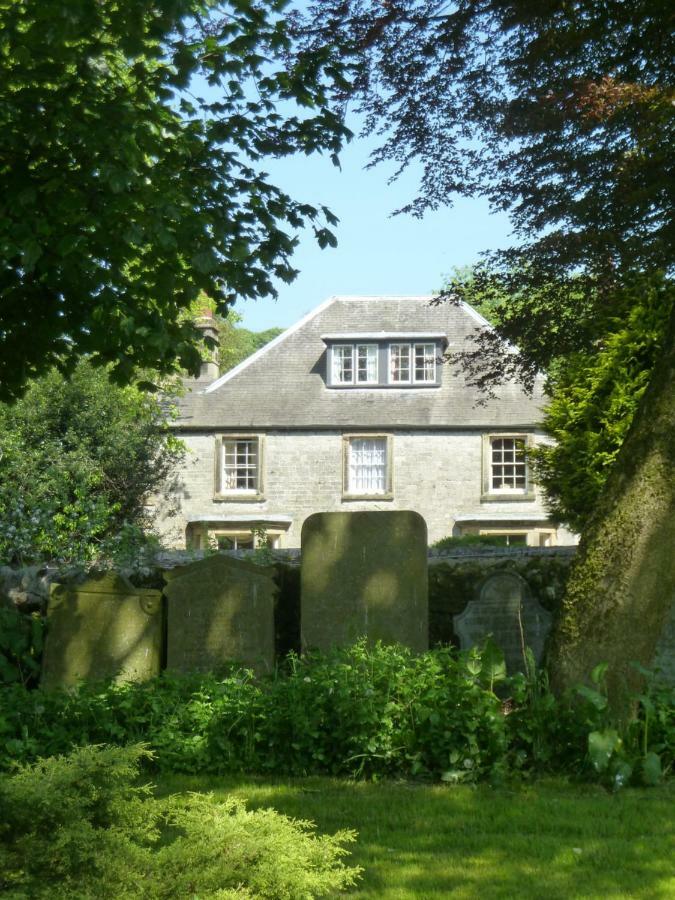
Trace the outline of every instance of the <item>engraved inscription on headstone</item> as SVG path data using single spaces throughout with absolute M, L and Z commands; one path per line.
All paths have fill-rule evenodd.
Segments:
M 469 602 L 462 613 L 453 617 L 455 631 L 460 639 L 462 650 L 482 644 L 489 635 L 503 652 L 508 672 L 523 671 L 525 667 L 524 646 L 531 649 L 537 663 L 541 662 L 546 638 L 551 626 L 552 616 L 530 594 L 525 581 L 514 573 L 498 573 L 488 577 L 481 586 L 478 598 Z
M 302 527 L 301 609 L 302 649 L 328 649 L 334 646 L 345 646 L 364 636 L 388 643 L 399 642 L 420 653 L 428 649 L 428 591 L 426 522 L 418 513 L 410 511 L 320 512 L 309 517 Z
M 57 687 L 73 685 L 78 681 L 114 678 L 120 681 L 142 681 L 160 673 L 162 626 L 161 594 L 158 590 L 138 589 L 118 574 L 110 573 L 75 585 L 52 584 L 48 609 L 48 631 L 43 660 L 41 683 L 43 687 Z
M 274 600 L 276 589 L 271 568 L 258 566 L 250 562 L 218 554 L 181 568 L 168 571 L 163 575 L 168 583 L 164 592 L 167 599 L 167 669 L 184 672 L 216 670 L 227 663 L 236 662 L 261 672 L 270 672 L 274 665 Z

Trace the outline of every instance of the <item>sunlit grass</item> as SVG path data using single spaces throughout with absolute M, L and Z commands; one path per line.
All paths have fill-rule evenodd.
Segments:
M 628 790 L 613 796 L 601 789 L 552 781 L 511 788 L 354 783 L 320 778 L 283 780 L 272 779 L 174 776 L 161 779 L 160 792 L 212 791 L 218 796 L 231 794 L 248 799 L 250 807 L 270 806 L 290 816 L 313 819 L 323 832 L 353 827 L 360 833 L 351 861 L 366 868 L 363 880 L 354 897 L 391 900 L 415 898 L 542 898 L 548 900 L 579 898 L 614 900 L 621 898 L 675 898 L 675 783 L 648 790 Z

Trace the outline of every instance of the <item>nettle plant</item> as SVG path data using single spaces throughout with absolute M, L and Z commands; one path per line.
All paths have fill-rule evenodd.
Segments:
M 328 653 L 292 654 L 273 676 L 257 680 L 251 672 L 235 666 L 216 674 L 163 675 L 144 684 L 86 683 L 68 691 L 28 691 L 19 683 L 0 689 L 0 768 L 70 751 L 76 745 L 145 742 L 155 755 L 147 764 L 162 772 L 205 774 L 325 775 L 366 779 L 407 778 L 461 783 L 561 774 L 598 781 L 616 790 L 628 783 L 653 784 L 671 770 L 675 756 L 675 690 L 652 679 L 637 699 L 638 717 L 621 728 L 614 722 L 603 685 L 604 666 L 595 670 L 593 687 L 580 687 L 560 698 L 551 692 L 545 672 L 537 670 L 531 657 L 525 673 L 507 676 L 501 652 L 492 644 L 463 653 L 447 646 L 416 656 L 403 646 L 360 643 Z
M 586 702 L 587 722 L 591 729 L 587 736 L 588 755 L 593 768 L 603 782 L 616 791 L 633 781 L 650 787 L 656 784 L 664 777 L 664 770 L 672 767 L 673 751 L 675 747 L 675 691 L 656 681 L 653 673 L 641 666 L 637 666 L 645 681 L 645 690 L 633 698 L 638 712 L 623 730 L 618 727 L 611 712 L 606 689 L 607 664 L 603 663 L 594 668 L 591 674 L 592 687 L 580 684 L 576 689 L 577 694 Z

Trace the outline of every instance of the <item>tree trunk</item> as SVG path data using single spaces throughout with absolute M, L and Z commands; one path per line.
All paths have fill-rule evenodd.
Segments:
M 607 685 L 611 705 L 620 716 L 629 714 L 629 695 L 640 688 L 642 679 L 631 663 L 636 662 L 648 667 L 653 660 L 655 648 L 675 598 L 675 307 L 670 318 L 665 345 L 596 511 L 582 537 L 577 560 L 570 577 L 559 620 L 553 636 L 550 665 L 554 688 L 560 690 L 588 679 L 590 671 L 601 661 L 609 664 Z

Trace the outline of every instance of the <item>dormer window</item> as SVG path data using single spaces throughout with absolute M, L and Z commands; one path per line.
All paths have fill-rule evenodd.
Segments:
M 394 384 L 427 383 L 436 383 L 436 362 L 438 354 L 438 346 L 434 343 L 393 343 L 389 345 L 390 377 L 390 383 Z
M 327 386 L 334 388 L 367 388 L 438 387 L 441 382 L 441 367 L 438 362 L 447 344 L 447 338 L 444 334 L 380 332 L 376 333 L 322 335 L 327 347 Z
M 331 347 L 332 363 L 332 384 L 337 385 L 368 384 L 376 384 L 378 380 L 378 346 L 374 343 L 364 343 L 362 344 L 337 344 Z

